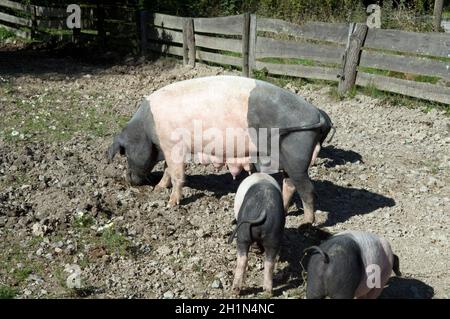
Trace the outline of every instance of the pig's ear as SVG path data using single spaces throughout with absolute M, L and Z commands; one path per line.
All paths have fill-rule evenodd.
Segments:
M 120 154 L 123 155 L 125 151 L 124 147 L 122 144 L 122 140 L 120 135 L 116 135 L 118 136 L 115 136 L 112 144 L 108 149 L 106 153 L 108 163 L 111 163 L 116 153 L 120 151 Z
M 320 247 L 316 246 L 312 246 L 307 248 L 302 252 L 307 253 L 310 251 L 316 252 L 320 254 L 323 258 L 324 259 L 324 263 L 328 264 L 329 262 L 329 258 L 328 254 L 325 253 Z

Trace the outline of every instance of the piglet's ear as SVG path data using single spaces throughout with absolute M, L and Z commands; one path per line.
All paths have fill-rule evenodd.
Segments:
M 121 140 L 120 135 L 119 135 L 115 137 L 112 144 L 108 149 L 106 153 L 108 163 L 111 163 L 116 153 L 120 151 L 120 152 L 123 156 L 124 152 L 124 148 L 122 144 L 121 146 Z

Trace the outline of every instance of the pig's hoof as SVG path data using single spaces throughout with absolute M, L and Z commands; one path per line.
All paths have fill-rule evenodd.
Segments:
M 178 196 L 171 195 L 168 203 L 167 207 L 172 207 L 176 206 L 180 204 L 180 197 Z
M 241 291 L 240 287 L 233 287 L 232 290 L 233 294 L 237 296 L 239 296 Z
M 165 189 L 167 189 L 167 187 L 164 187 L 158 184 L 154 187 L 154 191 L 159 192 L 164 192 Z

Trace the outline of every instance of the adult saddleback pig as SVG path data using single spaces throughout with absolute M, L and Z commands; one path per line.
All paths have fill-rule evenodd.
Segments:
M 108 157 L 111 162 L 117 152 L 128 157 L 128 180 L 134 185 L 144 184 L 157 161 L 166 160 L 164 175 L 156 187 L 173 187 L 168 205 L 172 206 L 180 203 L 185 176 L 185 160 L 179 160 L 193 154 L 202 165 L 211 163 L 218 168 L 226 164 L 234 178 L 243 169 L 250 171 L 255 155 L 262 152 L 257 139 L 268 139 L 266 144 L 270 144 L 274 135 L 279 137 L 275 146 L 279 151 L 279 160 L 277 169 L 286 172 L 283 184 L 283 202 L 286 210 L 295 189 L 299 191 L 303 204 L 306 222 L 314 223 L 314 201 L 313 186 L 308 175 L 309 164 L 313 163 L 322 143 L 333 126 L 327 114 L 295 94 L 266 82 L 238 76 L 212 76 L 177 82 L 162 88 L 143 98 L 137 111 L 120 134 L 116 136 L 108 151 Z M 257 164 L 260 171 L 268 172 L 267 166 Z M 267 135 L 263 137 L 259 132 L 266 129 Z M 244 147 L 235 147 L 236 140 Z M 252 130 L 258 132 L 256 136 L 251 134 Z M 233 133 L 227 136 L 229 129 Z

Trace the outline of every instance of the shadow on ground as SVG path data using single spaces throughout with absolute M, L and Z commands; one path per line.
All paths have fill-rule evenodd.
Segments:
M 434 288 L 421 281 L 413 278 L 397 277 L 391 277 L 386 287 L 381 294 L 380 298 L 385 299 L 431 299 L 434 295 Z

